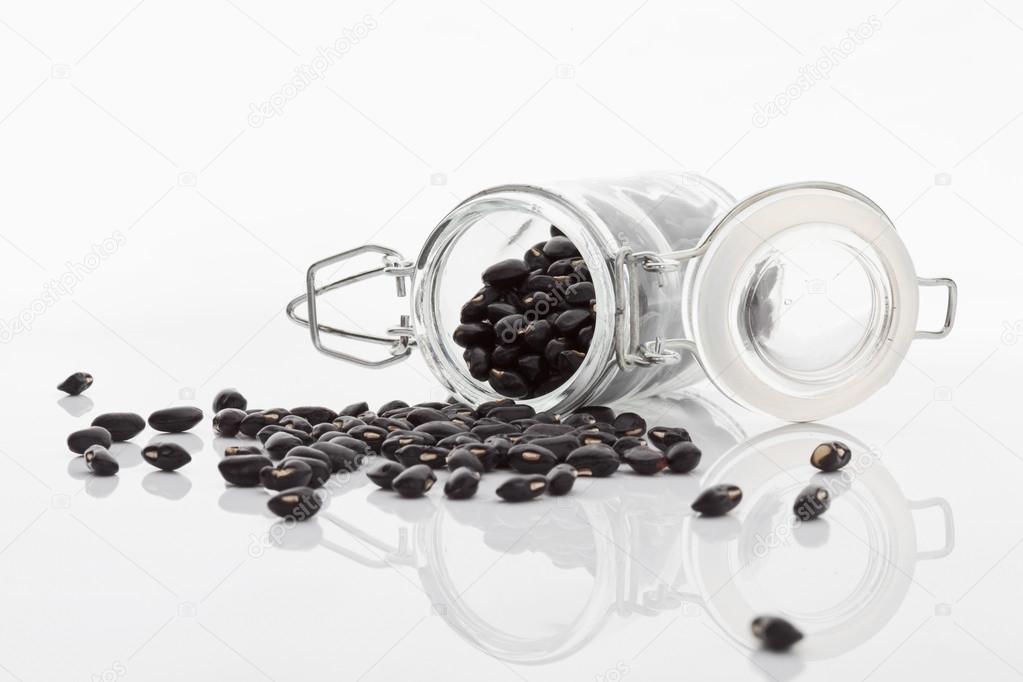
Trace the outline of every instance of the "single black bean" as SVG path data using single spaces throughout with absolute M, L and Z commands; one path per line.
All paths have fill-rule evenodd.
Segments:
M 593 418 L 590 423 L 612 424 L 616 420 L 616 415 L 613 409 L 609 407 L 600 405 L 588 405 L 576 409 L 574 414 L 584 414 L 589 415 Z M 609 431 L 613 432 L 613 428 Z
M 285 490 L 270 498 L 267 505 L 271 512 L 280 517 L 297 521 L 303 521 L 315 515 L 320 509 L 322 505 L 321 499 L 314 490 L 308 487 L 296 487 Z
M 103 445 L 96 444 L 89 447 L 84 453 L 85 463 L 92 473 L 98 476 L 114 476 L 119 470 L 119 465 L 117 461 Z
M 447 456 L 445 464 L 450 471 L 454 471 L 460 468 L 467 468 L 480 473 L 484 473 L 484 466 L 481 460 L 464 448 L 456 448 L 450 452 Z
M 382 443 L 386 438 L 389 432 L 384 429 L 367 424 L 355 426 L 347 432 L 347 436 L 365 442 L 374 452 L 379 453 Z
M 370 411 L 368 403 L 363 401 L 348 405 L 337 412 L 337 416 L 350 416 L 357 417 L 362 414 Z
M 377 409 L 377 413 L 383 416 L 391 416 L 389 413 L 393 411 L 409 408 L 409 404 L 401 400 L 392 400 L 383 404 Z
M 614 429 L 615 435 L 619 437 L 640 437 L 644 435 L 647 429 L 647 422 L 639 415 L 632 412 L 623 412 L 615 417 L 612 421 Z
M 148 422 L 149 426 L 155 430 L 167 433 L 179 433 L 187 431 L 202 421 L 203 415 L 201 409 L 191 406 L 178 406 L 154 411 L 149 417 Z
M 93 382 L 93 376 L 85 372 L 75 372 L 69 376 L 59 384 L 57 385 L 57 389 L 70 395 L 75 396 L 79 395 L 91 386 Z
M 829 472 L 837 471 L 847 465 L 851 460 L 851 451 L 847 445 L 839 441 L 835 441 L 827 443 L 823 443 L 817 446 L 811 454 L 810 461 L 813 466 L 822 471 Z
M 389 432 L 408 430 L 412 429 L 413 425 L 405 419 L 395 418 L 390 418 L 378 416 L 371 419 L 368 423 L 372 425 L 382 428 Z
M 261 411 L 264 413 L 275 416 L 277 421 L 286 416 L 293 413 L 286 408 L 276 407 L 275 408 L 265 409 Z
M 502 301 L 498 301 L 487 306 L 486 313 L 488 319 L 492 321 L 499 320 L 505 317 L 518 314 L 520 310 L 515 304 Z M 495 329 L 496 332 L 496 324 Z
M 482 273 L 482 279 L 485 284 L 501 288 L 512 288 L 521 282 L 529 275 L 530 269 L 523 260 L 516 259 L 506 259 L 490 266 Z
M 704 516 L 720 516 L 726 514 L 737 506 L 742 498 L 742 491 L 738 486 L 727 484 L 719 484 L 711 487 L 703 491 L 691 505 L 692 509 Z
M 619 458 L 623 458 L 626 452 L 633 448 L 647 446 L 647 441 L 643 438 L 631 436 L 627 436 L 619 438 L 612 447 L 619 456 Z
M 489 376 L 489 372 L 491 368 L 490 360 L 490 356 L 486 349 L 478 346 L 473 346 L 466 349 L 464 356 L 470 375 L 478 381 L 486 381 Z
M 419 464 L 425 464 L 435 469 L 444 468 L 446 459 L 450 451 L 436 445 L 429 445 L 411 444 L 399 448 L 395 453 L 397 461 L 401 462 L 404 466 L 409 467 Z
M 554 328 L 548 320 L 544 319 L 540 319 L 528 323 L 522 331 L 521 337 L 527 349 L 537 353 L 544 351 L 547 347 L 554 333 Z
M 666 452 L 666 456 L 670 470 L 675 473 L 688 473 L 697 467 L 702 457 L 702 453 L 699 447 L 689 441 L 683 441 L 673 444 Z
M 523 436 L 531 438 L 548 437 L 574 433 L 576 427 L 570 424 L 560 423 L 540 423 L 529 427 L 523 431 Z
M 531 445 L 545 448 L 553 453 L 559 462 L 563 462 L 571 452 L 580 447 L 582 444 L 578 436 L 573 433 L 566 433 L 562 435 L 530 438 L 527 442 Z
M 341 471 L 346 471 L 351 472 L 355 471 L 361 466 L 364 456 L 358 452 L 338 443 L 328 442 L 318 442 L 309 447 L 322 452 L 327 455 L 330 461 L 332 474 Z
M 397 432 L 392 432 L 381 445 L 381 454 L 390 459 L 395 459 L 397 450 L 404 446 L 412 444 L 429 445 L 439 444 L 434 437 L 427 433 L 411 431 L 401 431 Z M 451 447 L 445 444 L 441 447 Z
M 489 380 L 490 386 L 496 391 L 501 394 L 513 398 L 521 398 L 526 397 L 529 393 L 529 387 L 526 383 L 524 378 L 518 373 L 508 370 L 491 369 Z
M 574 273 L 574 269 L 573 264 L 574 258 L 568 257 L 564 258 L 553 260 L 547 270 L 547 275 L 555 277 L 563 277 Z
M 668 461 L 664 453 L 654 448 L 648 447 L 637 447 L 631 449 L 626 452 L 622 459 L 627 464 L 637 473 L 643 475 L 653 475 L 665 469 L 668 465 Z
M 171 442 L 155 442 L 148 445 L 142 449 L 142 457 L 145 462 L 165 471 L 174 471 L 189 463 L 192 459 L 191 455 L 179 444 Z
M 283 460 L 291 449 L 305 445 L 301 439 L 285 431 L 281 431 L 271 434 L 264 444 L 264 446 L 270 458 L 276 461 Z
M 478 435 L 468 432 L 466 433 L 459 433 L 450 435 L 438 440 L 436 444 L 449 450 L 471 444 L 477 444 L 482 442 Z
M 578 436 L 582 445 L 588 445 L 601 444 L 609 446 L 614 446 L 618 439 L 614 435 L 589 427 L 578 430 Z
M 517 343 L 522 337 L 527 324 L 526 320 L 524 316 L 516 313 L 501 318 L 493 325 L 493 333 L 498 344 L 509 345 Z
M 570 349 L 566 339 L 559 337 L 549 340 L 544 347 L 543 355 L 546 362 L 549 367 L 555 367 L 559 366 L 561 353 Z
M 554 325 L 555 329 L 560 335 L 569 336 L 573 335 L 581 328 L 593 319 L 590 311 L 586 309 L 574 308 L 563 312 L 558 317 Z
M 509 466 L 516 471 L 523 474 L 547 474 L 559 461 L 558 456 L 550 450 L 534 443 L 512 445 L 508 452 L 509 460 Z
M 595 290 L 592 282 L 584 281 L 570 285 L 565 292 L 565 298 L 568 303 L 575 305 L 586 305 L 595 299 Z
M 345 415 L 341 415 L 329 423 L 320 424 L 313 427 L 314 433 L 319 429 L 323 429 L 320 433 L 325 432 L 331 426 L 338 431 L 347 432 L 356 426 L 367 424 L 366 420 L 356 417 Z
M 573 427 L 574 428 L 590 426 L 597 423 L 597 418 L 587 412 L 576 412 L 562 418 L 561 424 Z
M 303 444 L 308 445 L 314 442 L 311 434 L 296 429 L 292 429 L 275 424 L 271 424 L 260 429 L 256 434 L 257 439 L 264 445 L 273 434 L 282 432 L 298 438 Z
M 277 423 L 282 416 L 275 412 L 261 411 L 258 411 L 247 414 L 240 424 L 239 428 L 239 432 L 246 436 L 253 437 L 262 429 L 267 426 L 278 426 Z
M 535 383 L 545 375 L 547 370 L 544 358 L 538 354 L 524 354 L 518 358 L 515 369 L 529 382 Z
M 311 425 L 315 426 L 320 423 L 331 422 L 339 416 L 336 412 L 328 408 L 320 406 L 300 406 L 291 409 L 290 413 L 305 418 Z
M 262 454 L 262 450 L 256 446 L 239 446 L 236 445 L 232 446 L 227 446 L 223 453 L 225 457 L 231 457 L 255 454 Z
M 541 475 L 532 475 L 528 476 L 513 476 L 498 487 L 496 491 L 497 495 L 508 502 L 521 502 L 535 499 L 544 493 L 548 484 L 546 478 Z
M 222 476 L 228 483 L 241 487 L 253 487 L 261 484 L 260 472 L 265 467 L 272 467 L 272 462 L 268 457 L 256 454 L 249 454 L 223 458 L 218 464 L 218 468 Z
M 480 472 L 463 466 L 454 470 L 445 482 L 444 493 L 448 498 L 457 500 L 468 499 L 476 494 L 481 476 Z
M 620 462 L 618 455 L 610 446 L 599 444 L 581 446 L 570 453 L 565 461 L 576 468 L 579 476 L 606 477 L 611 475 L 619 468 Z
M 234 437 L 239 431 L 241 423 L 246 416 L 244 410 L 237 408 L 223 408 L 215 414 L 212 420 L 213 428 L 216 433 L 226 437 Z
M 413 431 L 422 433 L 426 433 L 438 440 L 456 434 L 469 432 L 469 428 L 462 424 L 449 421 L 437 421 L 429 422 L 416 426 Z
M 751 628 L 753 634 L 763 645 L 768 650 L 779 652 L 787 650 L 803 638 L 803 634 L 794 626 L 782 618 L 769 616 L 759 616 L 752 621 Z
M 488 418 L 509 422 L 520 419 L 532 418 L 535 414 L 535 410 L 532 406 L 524 404 L 514 404 L 510 405 L 499 406 L 491 410 L 487 415 Z
M 477 418 L 481 418 L 486 417 L 491 410 L 497 407 L 517 404 L 513 400 L 506 398 L 501 399 L 484 402 L 478 405 L 475 411 Z
M 339 444 L 351 449 L 359 454 L 367 456 L 373 454 L 374 450 L 364 441 L 347 435 L 336 436 L 327 441 L 328 442 Z
M 114 442 L 127 441 L 145 430 L 146 422 L 140 415 L 130 412 L 112 412 L 99 415 L 92 420 L 92 426 L 104 427 L 109 433 Z
M 278 423 L 281 426 L 302 431 L 308 433 L 312 434 L 313 426 L 305 418 L 298 415 L 290 414 L 281 418 Z
M 557 288 L 557 283 L 554 277 L 547 274 L 539 273 L 533 273 L 528 276 L 523 284 L 519 288 L 522 292 L 527 294 L 538 292 L 551 292 Z
M 650 443 L 662 451 L 666 451 L 673 445 L 680 442 L 691 441 L 691 437 L 686 429 L 679 427 L 671 427 L 655 426 L 648 431 L 647 436 Z
M 218 392 L 213 400 L 212 407 L 214 413 L 220 412 L 221 410 L 230 408 L 235 409 L 246 410 L 248 405 L 247 400 L 240 392 L 233 388 L 225 388 Z
M 432 487 L 436 481 L 436 476 L 431 468 L 424 464 L 418 464 L 405 469 L 391 481 L 391 487 L 402 496 L 408 498 L 416 498 L 425 495 Z
M 329 468 L 331 467 L 331 461 L 329 456 L 321 450 L 316 449 L 311 446 L 298 445 L 289 449 L 285 455 L 285 459 L 293 457 L 300 457 L 306 459 L 315 459 L 322 462 Z
M 277 466 L 288 467 L 295 461 L 301 461 L 310 467 L 312 473 L 308 484 L 307 485 L 312 488 L 320 488 L 330 479 L 330 465 L 318 458 L 295 456 L 289 456 Z
M 489 363 L 491 368 L 506 369 L 516 369 L 518 360 L 522 353 L 522 348 L 514 345 L 497 345 L 489 355 Z
M 546 478 L 548 485 L 546 492 L 550 495 L 557 496 L 561 496 L 569 493 L 573 487 L 578 474 L 574 466 L 566 463 L 562 463 L 554 467 L 546 474 Z
M 347 433 L 342 431 L 336 430 L 330 430 L 321 433 L 318 438 L 316 438 L 314 442 L 328 442 L 332 440 L 337 437 L 347 436 Z
M 578 330 L 575 336 L 575 343 L 576 349 L 584 352 L 588 351 L 592 342 L 592 338 L 594 333 L 594 325 L 587 325 Z
M 571 376 L 581 366 L 586 354 L 582 352 L 573 350 L 568 350 L 560 353 L 558 360 L 558 368 L 561 373 L 566 376 Z
M 566 236 L 564 232 L 552 224 L 550 227 L 550 237 L 562 237 Z
M 794 503 L 793 510 L 796 516 L 802 521 L 809 521 L 817 518 L 829 509 L 830 503 L 830 493 L 826 488 L 815 485 L 809 485 L 802 490 L 797 497 Z
M 73 452 L 80 455 L 85 453 L 88 448 L 95 445 L 99 445 L 105 448 L 111 447 L 113 440 L 109 431 L 102 427 L 95 426 L 75 431 L 68 435 L 67 440 L 67 447 Z
M 575 245 L 567 237 L 561 236 L 555 236 L 545 242 L 543 248 L 543 254 L 552 260 L 559 260 L 565 258 L 579 257 L 579 252 Z
M 306 462 L 297 458 L 292 458 L 276 467 L 272 466 L 263 466 L 259 472 L 259 481 L 265 488 L 276 491 L 281 491 L 296 487 L 307 486 L 311 481 L 313 474 L 313 468 Z
M 405 470 L 405 466 L 395 461 L 385 460 L 376 463 L 367 470 L 367 477 L 375 484 L 383 489 L 390 490 L 395 477 Z
M 523 260 L 527 267 L 531 270 L 541 269 L 544 270 L 550 265 L 550 259 L 545 255 L 543 250 L 547 242 L 539 242 L 530 248 L 524 255 Z
M 407 414 L 405 418 L 408 422 L 414 426 L 437 421 L 448 421 L 449 417 L 439 409 L 427 407 L 417 407 Z
M 531 310 L 541 317 L 548 315 L 554 309 L 557 304 L 557 300 L 554 296 L 547 292 L 541 291 L 535 291 L 526 294 L 522 301 L 523 305 L 526 309 Z
M 486 443 L 471 443 L 463 444 L 460 448 L 466 450 L 480 461 L 484 472 L 490 472 L 497 468 L 506 458 L 507 452 L 507 448 L 503 449 L 499 441 L 508 442 L 501 439 L 490 438 Z M 508 447 L 512 445 L 509 442 Z

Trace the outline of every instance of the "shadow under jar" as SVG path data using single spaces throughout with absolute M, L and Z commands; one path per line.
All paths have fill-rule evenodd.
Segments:
M 451 333 L 460 323 L 461 305 L 481 287 L 480 272 L 490 264 L 509 258 L 521 258 L 528 248 L 549 238 L 552 224 L 574 243 L 589 270 L 595 291 L 594 332 L 584 359 L 574 374 L 552 391 L 523 400 L 537 409 L 564 412 L 588 403 L 606 403 L 673 390 L 707 378 L 736 403 L 791 421 L 817 420 L 855 406 L 890 380 L 914 338 L 942 338 L 950 332 L 955 317 L 956 287 L 951 279 L 918 279 L 907 251 L 888 216 L 867 197 L 842 185 L 813 182 L 773 187 L 739 202 L 707 178 L 689 173 L 655 173 L 622 179 L 557 182 L 542 186 L 506 185 L 484 190 L 461 202 L 435 227 L 413 262 L 394 249 L 369 244 L 319 261 L 308 269 L 305 293 L 289 302 L 288 315 L 309 328 L 314 345 L 328 355 L 365 366 L 384 367 L 407 358 L 416 347 L 435 376 L 457 398 L 473 405 L 502 397 L 486 382 L 472 378 Z M 331 291 L 376 276 L 394 277 L 398 295 L 411 297 L 411 311 L 384 335 L 365 334 L 320 323 L 315 298 Z M 948 299 L 944 320 L 934 332 L 916 329 L 920 286 L 945 287 Z M 366 253 L 382 255 L 380 266 L 321 285 L 315 281 L 318 271 Z M 380 359 L 363 358 L 324 345 L 323 333 L 386 346 L 389 353 Z

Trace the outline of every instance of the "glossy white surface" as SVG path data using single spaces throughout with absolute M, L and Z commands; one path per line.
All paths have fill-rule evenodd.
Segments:
M 1006 2 L 728 3 L 448 3 L 283 3 L 124 1 L 97 3 L 0 3 L 0 378 L 0 680 L 364 679 L 525 680 L 809 679 L 1014 679 L 1023 672 L 1021 456 L 1018 444 L 1023 233 L 1017 225 L 1023 100 L 1023 13 Z M 961 286 L 957 330 L 943 342 L 914 342 L 895 380 L 867 403 L 822 425 L 789 428 L 726 404 L 711 388 L 686 403 L 647 404 L 650 420 L 689 425 L 707 454 L 696 475 L 648 480 L 626 474 L 581 484 L 571 497 L 516 506 L 499 504 L 492 493 L 502 476 L 488 476 L 476 500 L 450 504 L 435 490 L 426 500 L 405 501 L 377 491 L 359 473 L 333 493 L 330 508 L 315 520 L 280 535 L 259 491 L 226 489 L 215 468 L 221 449 L 207 422 L 181 440 L 196 459 L 177 475 L 152 471 L 138 456 L 152 431 L 115 450 L 123 469 L 115 479 L 91 479 L 65 449 L 65 435 L 101 412 L 208 403 L 218 388 L 237 385 L 256 406 L 443 399 L 418 358 L 383 374 L 342 365 L 317 355 L 282 311 L 312 260 L 372 239 L 413 254 L 430 226 L 466 195 L 497 182 L 626 173 L 657 167 L 692 167 L 741 195 L 789 180 L 828 178 L 860 189 L 891 214 L 922 276 L 951 275 Z M 842 432 L 866 463 L 821 522 L 789 531 L 787 507 L 811 472 L 804 458 L 823 432 Z M 790 656 L 755 651 L 744 627 L 760 611 L 789 612 L 809 636 Z M 873 15 L 879 27 L 775 116 L 759 110 Z M 371 332 L 396 323 L 400 310 L 390 287 L 370 285 L 332 311 Z M 724 479 L 743 485 L 748 497 L 728 519 L 694 520 L 687 506 L 701 486 Z M 277 94 L 326 45 L 362 21 L 362 39 L 292 98 Z M 53 385 L 79 368 L 97 376 L 84 398 L 62 400 Z M 940 326 L 941 292 L 923 291 L 921 326 Z M 280 109 L 256 122 L 249 105 L 274 98 Z

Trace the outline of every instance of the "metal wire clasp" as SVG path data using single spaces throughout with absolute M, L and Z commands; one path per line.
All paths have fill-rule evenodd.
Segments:
M 414 331 L 411 326 L 409 314 L 402 314 L 398 325 L 388 329 L 386 335 L 376 335 L 347 330 L 319 323 L 317 296 L 345 286 L 383 275 L 394 277 L 397 296 L 406 298 L 414 266 L 395 250 L 374 244 L 368 244 L 337 254 L 311 264 L 306 275 L 306 293 L 297 296 L 288 303 L 286 310 L 288 317 L 296 323 L 309 328 L 311 340 L 315 348 L 326 355 L 367 367 L 380 368 L 394 364 L 408 358 L 415 345 Z M 364 253 L 378 253 L 382 255 L 382 266 L 341 278 L 319 287 L 316 286 L 316 274 L 324 268 L 358 256 Z M 388 346 L 389 356 L 381 359 L 364 358 L 327 347 L 320 336 L 324 333 L 364 342 Z M 308 318 L 303 318 L 296 311 L 301 304 L 306 304 Z

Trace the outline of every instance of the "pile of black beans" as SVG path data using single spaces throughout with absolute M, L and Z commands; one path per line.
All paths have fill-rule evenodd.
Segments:
M 552 225 L 550 238 L 531 247 L 521 259 L 508 259 L 493 264 L 482 273 L 483 286 L 461 309 L 460 322 L 453 334 L 454 341 L 465 349 L 463 356 L 471 376 L 479 381 L 486 381 L 500 395 L 520 399 L 543 395 L 557 388 L 576 371 L 584 360 L 594 334 L 595 292 L 590 271 L 575 245 Z

